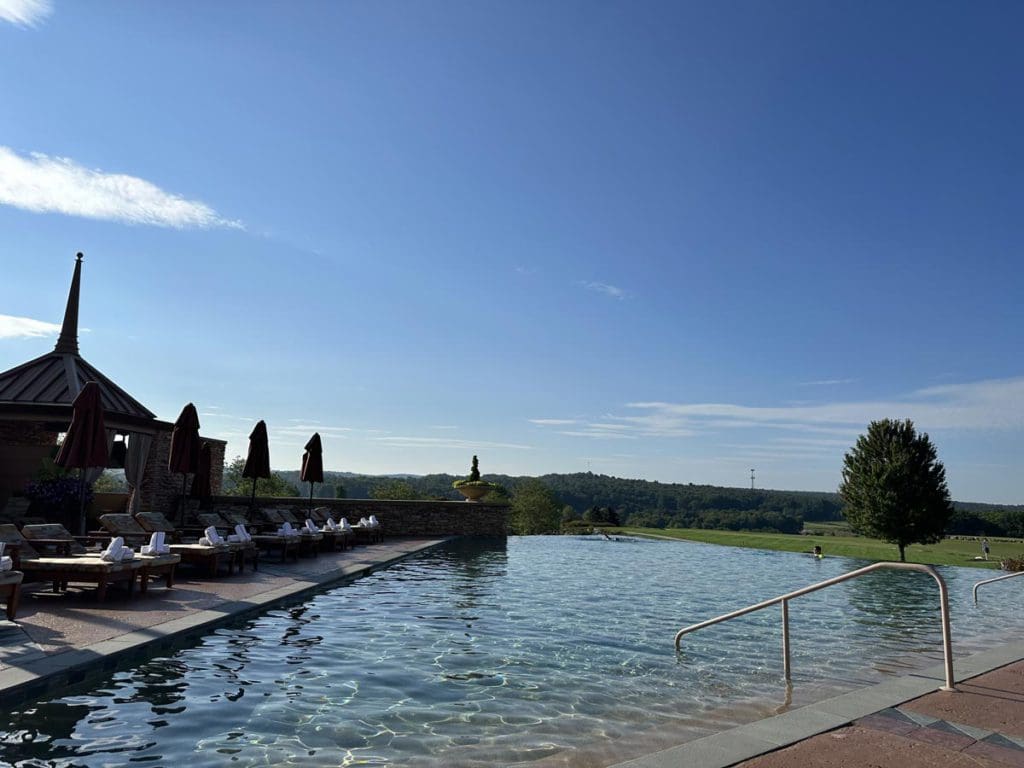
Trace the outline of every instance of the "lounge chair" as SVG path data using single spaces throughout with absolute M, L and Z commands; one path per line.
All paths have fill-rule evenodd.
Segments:
M 293 537 L 283 537 L 276 534 L 277 525 L 264 522 L 260 527 L 265 530 L 261 533 L 251 533 L 253 542 L 261 550 L 280 553 L 280 562 L 285 562 L 289 558 L 297 560 L 301 543 L 302 542 Z M 249 521 L 246 513 L 236 508 L 219 509 L 220 516 L 232 525 L 244 525 L 249 531 L 253 526 Z
M 329 507 L 319 507 L 312 510 L 310 514 L 310 519 L 319 524 L 324 534 L 325 545 L 329 546 L 333 545 L 334 550 L 339 549 L 343 550 L 354 547 L 355 535 L 351 531 L 337 527 Z
M 230 545 L 214 546 L 205 545 L 197 542 L 173 543 L 169 545 L 171 552 L 180 555 L 183 563 L 199 566 L 205 570 L 209 576 L 216 577 L 220 566 L 226 565 L 228 576 L 232 574 L 236 556 Z M 139 512 L 134 519 L 145 535 L 160 532 L 167 534 L 171 539 L 181 542 L 181 534 L 160 512 Z
M 228 531 L 229 544 L 236 545 L 237 563 L 240 572 L 244 571 L 244 566 L 247 561 L 251 562 L 253 570 L 258 570 L 259 552 L 259 547 L 251 538 L 251 533 L 249 539 L 236 541 L 231 540 L 231 536 L 240 537 L 237 531 L 237 525 L 230 524 L 219 514 L 215 512 L 204 512 L 196 515 L 199 522 L 205 527 L 212 526 L 220 530 Z
M 6 605 L 6 613 L 8 620 L 14 621 L 16 616 L 20 593 L 20 586 L 24 575 L 21 571 L 13 570 L 13 558 L 4 554 L 5 544 L 0 541 L 0 598 L 4 598 Z
M 113 563 L 101 560 L 99 556 L 60 556 L 56 557 L 40 556 L 31 544 L 13 524 L 0 524 L 0 540 L 7 544 L 5 549 L 14 561 L 14 568 L 24 573 L 24 582 L 51 582 L 55 592 L 65 591 L 70 583 L 96 584 L 97 590 L 97 600 L 104 601 L 109 584 L 126 583 L 129 595 L 132 593 L 136 575 L 143 564 L 141 559 L 137 558 L 130 561 Z
M 78 537 L 73 536 L 62 524 L 49 523 L 25 525 L 22 529 L 22 534 L 38 552 L 42 547 L 54 547 L 59 555 L 79 557 L 85 556 L 94 557 L 98 554 L 95 550 L 91 552 L 84 547 Z M 141 593 L 146 595 L 150 579 L 164 578 L 167 588 L 173 588 L 175 568 L 181 561 L 181 557 L 175 553 L 145 554 L 137 552 L 134 556 L 142 561 L 142 565 L 139 569 L 139 584 Z M 86 538 L 95 539 L 95 535 Z
M 300 533 L 300 553 L 308 553 L 315 557 L 318 556 L 320 547 L 324 540 L 324 534 L 318 531 L 314 532 L 306 528 L 290 510 L 265 508 L 260 510 L 262 517 L 268 523 L 277 527 L 275 532 L 280 533 L 285 524 Z

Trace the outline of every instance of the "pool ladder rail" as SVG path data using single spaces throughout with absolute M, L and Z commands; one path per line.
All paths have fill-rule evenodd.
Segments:
M 1024 576 L 1024 571 L 1019 571 L 980 581 L 975 584 L 973 588 L 973 598 L 976 606 L 978 603 L 978 591 L 980 586 L 1020 576 Z
M 939 590 L 946 684 L 940 690 L 954 691 L 954 678 L 952 658 L 952 647 L 947 586 L 939 573 L 931 565 L 897 562 L 879 562 L 785 594 L 681 629 L 675 634 L 675 647 L 679 652 L 682 637 L 687 634 L 781 603 L 782 613 L 783 659 L 786 683 L 791 684 L 791 663 L 789 621 L 789 600 L 883 569 L 918 571 L 932 576 L 938 584 Z

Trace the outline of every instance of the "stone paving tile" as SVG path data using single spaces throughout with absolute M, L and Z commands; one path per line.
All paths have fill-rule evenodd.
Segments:
M 963 750 L 963 754 L 993 761 L 1006 766 L 1012 766 L 1016 768 L 1024 768 L 1024 750 L 1018 749 L 1011 749 L 984 741 L 979 741 Z
M 942 725 L 937 723 L 931 726 L 918 727 L 904 734 L 906 738 L 924 742 L 935 745 L 945 747 L 951 750 L 960 751 L 977 742 L 973 738 L 946 728 L 940 727 Z

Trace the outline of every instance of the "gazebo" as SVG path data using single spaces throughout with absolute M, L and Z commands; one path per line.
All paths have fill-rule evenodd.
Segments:
M 159 449 L 168 443 L 172 425 L 163 421 L 81 356 L 78 341 L 79 298 L 83 255 L 78 253 L 59 338 L 52 351 L 0 374 L 0 512 L 5 506 L 9 497 L 19 493 L 38 471 L 44 458 L 50 455 L 60 433 L 66 430 L 72 416 L 72 402 L 86 382 L 95 381 L 100 389 L 109 444 L 113 444 L 116 436 L 126 437 L 126 449 L 113 462 L 125 469 L 126 481 L 133 490 L 131 505 L 136 510 L 143 501 L 153 504 L 162 485 L 174 485 L 166 469 L 166 453 Z M 213 475 L 219 489 L 220 474 L 215 468 Z M 96 470 L 90 482 L 95 480 L 103 470 Z M 163 453 L 163 467 L 158 461 Z

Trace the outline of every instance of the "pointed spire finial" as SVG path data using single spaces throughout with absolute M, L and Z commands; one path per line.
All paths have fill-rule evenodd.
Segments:
M 72 282 L 69 292 L 62 328 L 54 351 L 59 353 L 79 355 L 78 338 L 78 319 L 81 267 L 83 255 L 80 251 L 76 256 L 76 260 Z

